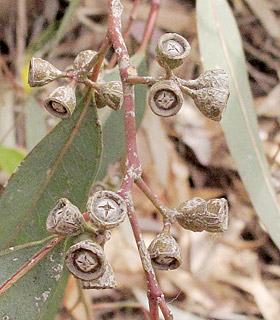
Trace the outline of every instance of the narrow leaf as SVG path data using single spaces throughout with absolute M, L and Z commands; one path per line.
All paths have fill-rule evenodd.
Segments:
M 14 171 L 18 166 L 25 156 L 24 154 L 14 149 L 8 148 L 5 147 L 0 145 L 0 168 L 4 171 L 9 174 L 12 174 Z
M 280 218 L 278 206 L 271 180 L 268 166 L 258 134 L 258 126 L 256 116 L 254 110 L 253 100 L 249 84 L 245 59 L 240 36 L 236 22 L 227 1 L 223 0 L 197 0 L 197 21 L 199 37 L 199 41 L 203 64 L 206 69 L 214 69 L 221 68 L 225 70 L 229 76 L 231 93 L 227 109 L 221 124 L 225 134 L 229 148 L 238 168 L 241 177 L 246 187 L 254 207 L 257 213 L 266 227 L 270 235 L 280 249 L 280 235 L 279 230 Z
M 52 41 L 50 46 L 48 46 L 48 50 L 50 48 L 56 49 L 58 44 L 66 33 L 71 25 L 71 20 L 73 17 L 73 15 L 77 6 L 79 5 L 80 1 L 81 0 L 72 0 L 69 4 L 68 8 L 60 24 L 55 36 Z M 54 54 L 54 51 L 52 51 L 51 56 L 55 55 Z
M 56 49 L 58 44 L 62 39 L 68 30 L 71 25 L 71 18 L 72 20 L 76 8 L 79 4 L 81 0 L 71 0 L 66 12 L 62 18 L 59 23 L 55 20 L 48 25 L 46 29 L 42 30 L 36 38 L 31 42 L 26 51 L 26 55 L 31 57 L 35 53 L 40 50 L 40 55 L 43 56 L 50 53 L 50 50 Z M 28 57 L 28 61 L 30 60 Z
M 32 151 L 23 162 L 16 173 L 12 176 L 0 199 L 0 213 L 1 217 L 0 232 L 0 244 L 3 249 L 42 239 L 50 235 L 46 230 L 45 226 L 47 215 L 59 198 L 66 197 L 83 211 L 87 200 L 89 189 L 98 171 L 102 148 L 101 129 L 97 118 L 96 109 L 90 95 L 86 94 L 79 100 L 77 109 L 69 120 L 61 121 Z M 35 266 L 0 297 L 0 318 L 24 320 L 29 319 L 52 319 L 56 311 L 67 280 L 67 272 L 62 272 L 65 252 L 67 248 L 65 240 L 61 242 Z M 31 258 L 38 252 L 43 249 L 45 244 L 35 246 L 25 247 L 19 250 L 12 250 L 10 254 L 0 256 L 0 287 Z
M 43 110 L 37 105 L 36 100 L 32 94 L 31 94 L 27 100 L 25 105 L 25 109 L 26 123 L 25 122 L 26 130 L 26 138 L 27 150 L 30 151 L 43 139 L 47 132 L 46 127 Z
M 125 136 L 123 116 L 123 110 L 115 111 L 106 107 L 100 112 L 100 119 L 102 124 L 103 130 L 104 151 L 103 152 L 101 166 L 98 176 L 98 180 L 102 180 L 106 174 L 109 165 L 118 162 L 125 152 Z M 138 128 L 143 118 L 146 105 L 146 97 L 147 85 L 135 85 L 135 109 L 136 123 Z M 133 61 L 132 61 L 137 68 L 139 76 L 146 76 L 148 72 L 147 66 L 144 55 L 138 56 L 135 55 Z M 119 75 L 119 69 L 113 72 L 106 75 L 105 78 L 106 81 L 120 80 Z

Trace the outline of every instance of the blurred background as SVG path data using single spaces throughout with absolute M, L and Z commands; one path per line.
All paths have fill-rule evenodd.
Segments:
M 157 277 L 176 319 L 214 319 L 229 320 L 262 319 L 275 320 L 280 318 L 280 258 L 279 251 L 258 219 L 228 149 L 220 124 L 207 119 L 195 108 L 192 100 L 186 98 L 184 106 L 176 117 L 161 120 L 147 109 L 138 134 L 138 147 L 143 168 L 144 179 L 167 206 L 171 208 L 186 200 L 196 197 L 208 198 L 225 197 L 230 204 L 229 230 L 223 234 L 195 233 L 173 226 L 172 233 L 182 248 L 183 263 L 179 269 L 167 272 L 157 271 Z M 30 89 L 27 83 L 28 66 L 31 56 L 43 57 L 60 69 L 68 68 L 80 50 L 91 49 L 98 50 L 107 31 L 107 2 L 103 0 L 0 0 L 0 98 L 0 192 L 10 175 L 29 151 L 57 124 L 57 120 L 44 110 L 43 103 L 48 94 L 57 85 L 52 83 L 42 88 Z M 245 51 L 250 82 L 259 124 L 259 133 L 272 174 L 276 192 L 280 192 L 280 157 L 279 153 L 280 135 L 279 127 L 280 111 L 280 3 L 276 0 L 229 0 L 241 34 Z M 75 279 L 71 276 L 56 320 L 77 319 L 148 319 L 145 309 L 146 297 L 145 279 L 129 225 L 126 223 L 112 232 L 112 239 L 106 247 L 106 254 L 115 271 L 118 285 L 116 290 L 91 290 L 80 292 Z M 195 79 L 203 71 L 197 39 L 195 0 L 162 0 L 156 24 L 147 55 L 149 74 L 155 76 L 163 75 L 163 71 L 154 59 L 154 50 L 158 39 L 164 32 L 177 32 L 190 42 L 192 50 L 186 63 L 175 72 L 183 79 Z M 162 227 L 161 217 L 139 190 L 134 188 L 135 207 L 146 244 L 149 244 Z M 140 4 L 130 34 L 126 42 L 131 56 L 139 47 L 150 8 L 150 1 L 143 0 Z M 107 178 L 117 186 L 120 181 L 118 164 L 112 164 Z M 127 24 L 134 1 L 122 0 L 124 6 L 123 27 Z M 107 58 L 109 62 L 114 52 L 110 52 Z

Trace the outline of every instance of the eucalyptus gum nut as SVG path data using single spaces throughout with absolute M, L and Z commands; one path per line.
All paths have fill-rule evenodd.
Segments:
M 184 202 L 178 207 L 177 212 L 175 216 L 177 221 L 183 228 L 196 232 L 206 231 L 211 232 L 222 232 L 227 229 L 228 213 L 228 204 L 226 199 L 213 199 L 206 201 L 200 198 L 194 198 L 194 199 Z
M 40 58 L 36 58 L 32 57 L 30 61 L 29 67 L 28 82 L 30 87 L 38 87 L 43 86 L 54 80 L 55 80 L 60 77 L 63 76 L 64 73 L 56 68 L 52 64 L 47 61 Z
M 213 232 L 222 232 L 227 230 L 228 228 L 228 204 L 227 200 L 223 198 L 218 198 L 220 199 L 212 199 L 207 201 L 207 212 L 212 215 L 208 222 L 206 231 Z
M 96 90 L 94 94 L 94 95 L 97 108 L 99 109 L 103 108 L 107 106 L 107 104 L 102 95 L 100 95 Z
M 86 281 L 92 281 L 102 277 L 106 269 L 107 263 L 103 249 L 100 245 L 89 240 L 85 240 L 78 243 L 70 247 L 66 254 L 65 262 L 68 269 L 76 278 Z
M 112 289 L 116 287 L 116 282 L 114 273 L 112 268 L 108 261 L 105 267 L 105 271 L 103 275 L 97 279 L 89 281 L 82 281 L 82 289 Z
M 124 221 L 127 213 L 127 207 L 125 202 L 123 198 L 114 192 L 105 190 L 107 191 L 99 191 L 93 194 L 93 196 L 89 198 L 87 205 L 87 211 L 89 214 L 89 218 L 93 225 L 97 228 L 106 230 L 107 229 L 111 229 L 117 226 Z
M 46 227 L 49 232 L 65 236 L 73 236 L 82 233 L 84 230 L 86 223 L 79 209 L 75 206 L 66 198 L 61 198 L 50 212 L 47 219 L 46 223 Z
M 75 70 L 79 70 L 86 69 L 90 66 L 90 64 L 95 56 L 96 56 L 97 52 L 93 50 L 83 50 L 85 51 L 81 51 L 76 57 L 73 63 L 73 67 Z
M 100 91 L 95 93 L 95 96 L 97 107 L 100 108 L 107 106 L 108 106 L 115 110 L 119 110 L 121 107 L 123 103 L 123 96 L 122 85 L 120 81 L 111 81 L 100 86 Z
M 81 52 L 76 56 L 76 57 L 73 63 L 73 67 L 78 73 L 78 77 L 80 78 L 84 78 L 88 75 L 87 74 L 91 72 L 94 65 L 94 59 L 97 54 L 97 52 L 92 50 L 86 50 Z
M 62 119 L 66 119 L 70 117 L 74 111 L 74 110 L 76 106 L 76 98 L 74 89 L 70 86 L 62 86 L 57 88 L 53 91 L 51 93 L 45 101 L 44 105 L 48 112 L 49 112 L 55 116 L 60 118 Z
M 170 270 L 177 269 L 181 264 L 182 260 L 181 255 L 181 251 L 177 243 L 173 237 L 168 233 L 168 232 L 164 231 L 159 234 L 156 237 L 151 243 L 148 249 L 151 259 L 153 265 L 156 269 L 165 270 Z
M 168 33 L 161 36 L 159 40 L 155 51 L 156 55 L 156 59 L 162 67 L 167 68 L 173 69 L 179 67 L 186 59 L 190 52 L 190 46 L 187 40 L 181 36 L 177 34 L 173 33 Z
M 163 81 L 156 82 L 149 90 L 147 98 L 148 104 L 153 112 L 157 115 L 164 117 L 169 117 L 174 115 L 178 113 L 182 106 L 184 101 L 182 93 L 179 87 L 175 81 L 171 80 L 161 80 Z
M 192 97 L 197 107 L 202 113 L 205 116 L 212 120 L 219 121 L 221 120 L 226 109 L 228 99 L 230 94 L 228 77 L 224 70 L 218 69 L 216 70 L 206 71 L 199 76 L 196 80 L 187 81 L 186 87 L 184 87 L 184 91 Z

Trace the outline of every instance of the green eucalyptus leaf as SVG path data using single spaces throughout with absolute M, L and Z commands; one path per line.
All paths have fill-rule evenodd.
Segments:
M 0 145 L 0 167 L 1 169 L 9 174 L 12 174 L 17 167 L 24 158 L 25 156 L 24 154 L 14 149 L 3 147 L 5 146 Z
M 66 12 L 61 21 L 58 29 L 55 35 L 51 41 L 50 46 L 49 44 L 48 48 L 45 47 L 46 50 L 50 49 L 52 50 L 57 48 L 59 43 L 67 32 L 68 30 L 69 32 L 69 28 L 71 25 L 71 21 L 73 18 L 74 13 L 80 2 L 80 0 L 73 0 L 69 2 L 69 5 Z M 52 55 L 54 55 L 54 51 L 52 51 Z
M 224 117 L 221 123 L 229 148 L 234 159 L 241 177 L 245 185 L 251 199 L 253 205 L 257 213 L 266 227 L 270 235 L 280 249 L 280 235 L 279 231 L 280 217 L 278 206 L 274 191 L 268 166 L 259 137 L 257 119 L 255 114 L 252 95 L 249 84 L 245 58 L 242 46 L 241 39 L 235 19 L 226 0 L 197 0 L 197 20 L 200 50 L 205 69 L 214 69 L 221 68 L 225 70 L 229 76 L 230 86 L 230 97 Z
M 26 140 L 27 150 L 30 151 L 45 137 L 47 130 L 46 126 L 45 121 L 44 113 L 42 108 L 38 107 L 37 102 L 33 94 L 31 92 L 31 94 L 28 98 L 25 104 L 25 114 L 26 120 L 25 124 L 26 130 Z
M 69 120 L 63 120 L 40 142 L 24 160 L 15 174 L 11 178 L 0 199 L 0 239 L 1 249 L 23 245 L 23 247 L 8 254 L 0 255 L 0 287 L 18 270 L 37 253 L 45 247 L 46 243 L 28 247 L 24 244 L 37 241 L 50 235 L 46 230 L 45 224 L 48 213 L 52 209 L 59 198 L 66 197 L 83 212 L 86 205 L 89 189 L 97 174 L 100 162 L 102 147 L 101 127 L 98 120 L 95 106 L 90 93 L 78 98 L 77 109 Z M 65 251 L 67 247 L 65 240 L 61 242 L 35 266 L 0 297 L 0 318 L 24 320 L 29 319 L 52 319 L 55 313 L 64 290 L 67 278 L 67 272 L 61 272 L 64 260 Z
M 98 176 L 98 180 L 102 180 L 106 175 L 109 165 L 118 162 L 125 152 L 125 135 L 123 110 L 115 111 L 107 107 L 101 109 L 100 118 L 103 129 L 103 135 L 104 147 L 101 166 Z M 144 115 L 146 104 L 146 99 L 147 85 L 135 85 L 135 107 L 136 125 L 139 127 Z M 132 62 L 137 68 L 139 76 L 146 76 L 148 72 L 147 64 L 144 55 L 136 55 L 132 58 Z M 119 68 L 114 71 L 105 75 L 104 80 L 109 81 L 120 81 L 119 72 Z

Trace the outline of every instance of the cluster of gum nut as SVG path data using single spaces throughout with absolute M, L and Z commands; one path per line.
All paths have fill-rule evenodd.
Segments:
M 64 237 L 76 236 L 84 232 L 90 232 L 92 240 L 84 240 L 70 247 L 65 258 L 67 268 L 75 277 L 81 280 L 83 289 L 91 289 L 114 288 L 116 283 L 113 271 L 104 254 L 104 243 L 109 240 L 111 229 L 119 225 L 125 219 L 127 212 L 126 202 L 116 193 L 108 190 L 96 191 L 89 199 L 87 206 L 88 221 L 86 222 L 79 209 L 67 199 L 63 198 L 59 200 L 48 216 L 46 226 L 48 231 Z M 158 62 L 166 71 L 165 77 L 152 80 L 148 77 L 142 82 L 151 85 L 147 98 L 148 104 L 154 113 L 160 116 L 167 117 L 177 114 L 183 104 L 183 92 L 190 96 L 199 110 L 207 117 L 216 121 L 220 121 L 224 113 L 229 95 L 228 79 L 226 73 L 220 69 L 204 72 L 195 80 L 184 81 L 173 74 L 173 69 L 179 67 L 186 59 L 190 51 L 190 45 L 184 38 L 176 34 L 170 33 L 164 35 L 159 39 L 156 50 L 156 58 Z M 38 58 L 31 58 L 29 73 L 29 84 L 33 87 L 39 87 L 59 78 L 63 77 L 70 78 L 70 84 L 56 88 L 45 101 L 45 107 L 52 114 L 63 119 L 70 118 L 76 106 L 75 88 L 78 82 L 94 88 L 97 108 L 108 106 L 116 110 L 120 109 L 123 100 L 121 82 L 115 81 L 105 83 L 101 81 L 95 83 L 90 80 L 91 75 L 99 54 L 91 50 L 81 51 L 74 61 L 72 70 L 65 72 L 59 70 L 45 60 Z M 211 199 L 207 201 L 200 198 L 195 198 L 181 204 L 172 211 L 174 219 L 183 228 L 197 232 L 205 231 L 212 232 L 222 232 L 227 229 L 228 221 L 228 202 L 224 199 Z M 170 270 L 178 268 L 182 262 L 180 248 L 170 233 L 170 229 L 164 226 L 163 230 L 151 243 L 148 249 L 153 266 L 161 270 Z
M 94 289 L 115 288 L 116 282 L 112 268 L 106 258 L 104 252 L 104 243 L 110 239 L 110 230 L 123 222 L 127 214 L 127 210 L 126 203 L 123 198 L 113 191 L 105 190 L 95 192 L 88 200 L 87 207 L 88 221 L 86 222 L 83 215 L 78 208 L 65 198 L 60 199 L 48 216 L 46 223 L 46 227 L 49 232 L 65 237 L 69 237 L 78 235 L 84 232 L 90 232 L 92 240 L 85 240 L 77 243 L 68 249 L 65 260 L 67 268 L 74 276 L 82 281 L 82 288 L 87 289 Z M 196 198 L 182 203 L 177 209 L 172 210 L 173 218 L 178 222 L 180 226 L 186 229 L 198 232 L 204 231 L 213 232 L 222 232 L 227 229 L 228 219 L 228 202 L 224 199 L 213 199 L 206 201 L 200 198 Z M 164 226 L 162 230 L 151 243 L 148 249 L 153 266 L 157 269 L 164 270 L 170 270 L 178 268 L 182 262 L 180 247 L 170 233 L 170 229 Z
M 153 112 L 157 115 L 164 117 L 172 116 L 178 113 L 182 106 L 184 101 L 182 91 L 192 98 L 197 108 L 201 111 L 203 115 L 213 120 L 218 121 L 222 119 L 227 103 L 229 96 L 229 85 L 228 78 L 224 70 L 220 69 L 204 71 L 196 80 L 184 80 L 179 78 L 174 75 L 173 70 L 181 65 L 187 58 L 190 52 L 190 46 L 187 40 L 177 34 L 171 33 L 167 33 L 160 37 L 155 52 L 155 57 L 158 62 L 165 70 L 165 76 L 157 79 L 150 77 L 141 77 L 144 84 L 151 85 L 147 97 L 147 102 Z M 120 110 L 123 101 L 122 88 L 121 82 L 117 81 L 105 82 L 101 80 L 96 82 L 91 81 L 90 78 L 99 57 L 98 53 L 92 50 L 86 50 L 79 53 L 74 61 L 72 69 L 65 71 L 61 71 L 48 62 L 40 58 L 32 58 L 30 62 L 29 75 L 29 85 L 32 87 L 39 87 L 59 78 L 65 77 L 71 80 L 68 85 L 56 88 L 48 97 L 45 101 L 45 108 L 52 114 L 62 119 L 68 119 L 72 114 L 76 105 L 75 89 L 78 83 L 82 83 L 93 88 L 97 108 L 108 106 L 115 110 Z

